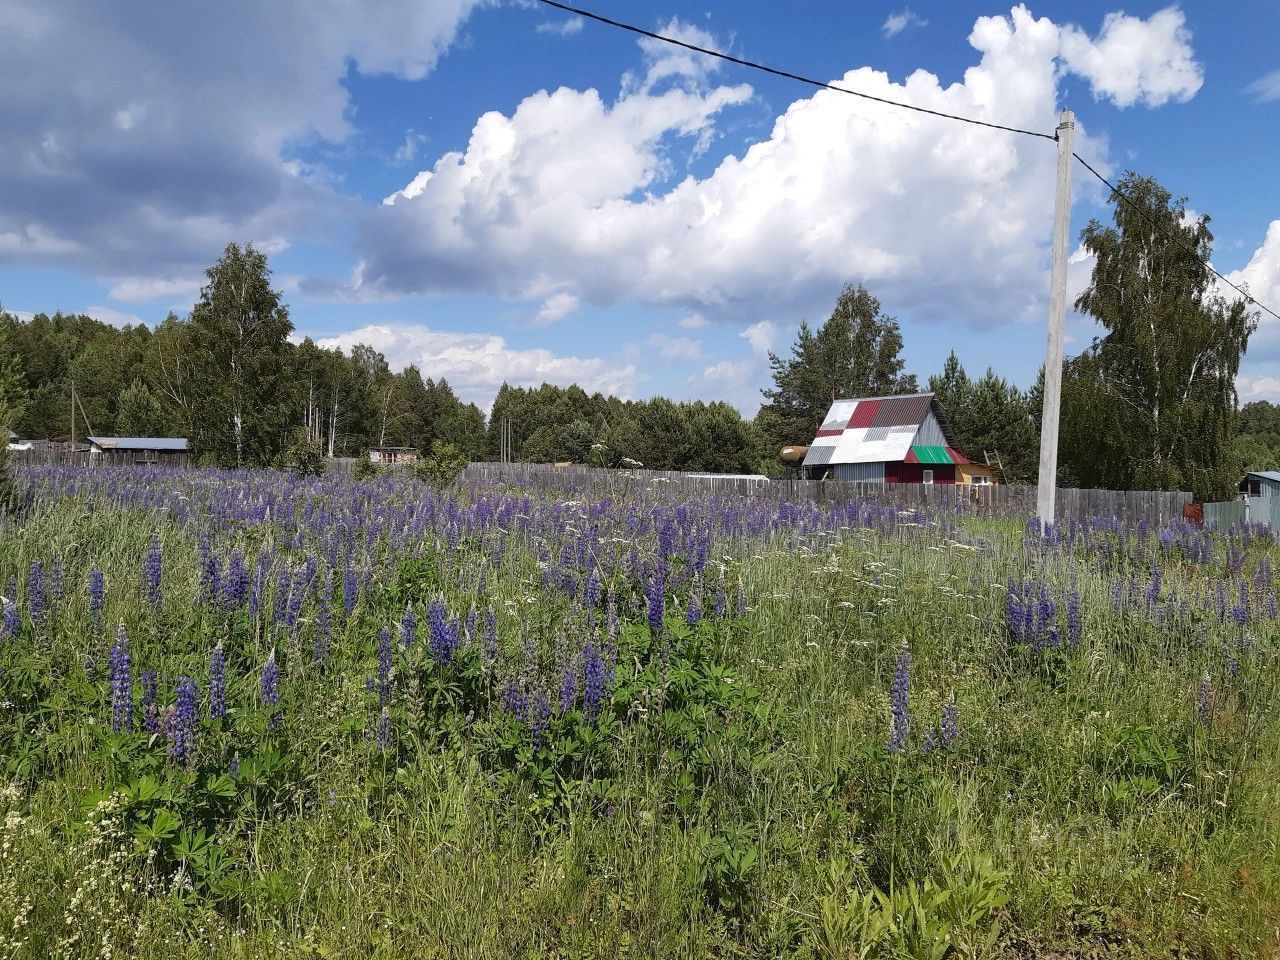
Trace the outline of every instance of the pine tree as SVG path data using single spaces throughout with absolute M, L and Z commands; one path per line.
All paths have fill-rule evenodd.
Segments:
M 876 396 L 914 392 L 917 388 L 915 376 L 903 374 L 904 363 L 900 355 L 904 341 L 895 318 L 881 314 L 881 303 L 863 287 L 849 284 L 842 289 L 832 314 L 816 333 L 802 321 L 788 359 L 770 352 L 769 356 L 774 386 L 761 391 L 768 402 L 762 407 L 756 421 L 776 445 L 807 442 L 814 436 L 834 398 Z

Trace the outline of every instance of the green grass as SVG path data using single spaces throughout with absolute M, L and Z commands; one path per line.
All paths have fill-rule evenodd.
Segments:
M 398 563 L 377 546 L 378 569 L 351 622 L 335 630 L 329 663 L 316 670 L 279 642 L 284 696 L 279 730 L 255 698 L 269 638 L 198 607 L 196 533 L 108 500 L 51 502 L 33 517 L 0 533 L 0 580 L 25 581 L 31 561 L 61 557 L 70 587 L 48 630 L 0 640 L 0 770 L 10 785 L 0 805 L 0 957 L 507 957 L 1275 956 L 1280 925 L 1280 772 L 1276 624 L 1262 609 L 1245 632 L 1212 613 L 1212 582 L 1225 574 L 1227 543 L 1216 540 L 1210 565 L 1165 555 L 1160 603 L 1188 606 L 1163 622 L 1144 605 L 1154 539 L 1107 562 L 1092 552 L 1026 544 L 1020 523 L 962 520 L 957 528 L 849 529 L 718 544 L 712 554 L 747 591 L 747 612 L 685 629 L 678 606 L 669 610 L 670 659 L 665 680 L 642 613 L 625 613 L 618 691 L 595 740 L 582 719 L 557 721 L 543 749 L 483 695 L 465 692 L 480 668 L 468 660 L 445 672 L 396 666 L 394 751 L 379 752 L 371 737 L 378 713 L 364 682 L 375 670 L 376 630 L 440 594 L 460 613 L 478 596 L 498 609 L 506 657 L 533 636 L 545 652 L 588 633 L 561 596 L 540 585 L 536 542 L 513 543 L 476 595 L 481 545 L 435 546 L 419 561 Z M 220 637 L 228 648 L 232 712 L 226 723 L 201 722 L 201 765 L 189 770 L 165 757 L 165 738 L 110 736 L 109 690 L 102 672 L 84 676 L 83 657 L 106 649 L 91 636 L 82 583 L 93 566 L 108 577 L 107 635 L 122 620 L 133 642 L 135 690 L 144 665 L 161 671 L 164 701 L 182 672 L 206 685 L 208 652 Z M 1033 579 L 1082 594 L 1080 646 L 1040 656 L 1009 642 L 1005 585 Z M 175 811 L 186 831 L 205 830 L 229 863 L 224 874 L 172 854 L 177 837 L 147 840 L 160 806 Z M 911 652 L 909 749 L 888 753 L 894 661 L 904 641 Z M 137 574 L 152 531 L 163 531 L 166 605 L 158 619 L 142 603 Z M 213 782 L 234 750 L 247 759 L 284 752 L 282 772 L 254 787 L 244 773 L 221 799 Z M 953 697 L 961 734 L 952 747 L 923 752 L 924 737 Z M 216 540 L 219 552 L 288 542 L 282 531 L 259 527 Z M 146 776 L 173 795 L 148 807 L 120 797 Z M 1135 605 L 1112 609 L 1114 577 L 1141 577 Z M 1216 694 L 1207 720 L 1195 708 L 1200 679 L 1208 671 Z M 1254 540 L 1240 572 L 1249 579 L 1274 546 Z M 309 600 L 296 645 L 308 650 L 316 620 Z M 375 489 L 382 498 L 422 495 L 407 481 Z

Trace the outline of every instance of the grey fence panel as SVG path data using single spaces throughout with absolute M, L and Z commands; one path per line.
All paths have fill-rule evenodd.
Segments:
M 1248 504 L 1242 500 L 1214 503 L 1205 503 L 1203 506 L 1205 526 L 1215 529 L 1224 530 L 1232 526 L 1242 526 L 1247 520 L 1249 516 Z

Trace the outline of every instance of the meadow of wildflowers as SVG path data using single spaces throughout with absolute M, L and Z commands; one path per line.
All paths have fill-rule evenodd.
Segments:
M 32 508 L 0 529 L 0 954 L 6 956 L 623 957 L 1270 956 L 1280 922 L 1280 698 L 1274 546 L 1268 533 L 1090 522 L 1048 529 L 860 501 L 826 506 L 712 497 L 696 502 L 578 490 L 570 496 L 468 485 L 440 495 L 407 476 L 326 480 L 273 473 L 47 468 L 21 474 Z

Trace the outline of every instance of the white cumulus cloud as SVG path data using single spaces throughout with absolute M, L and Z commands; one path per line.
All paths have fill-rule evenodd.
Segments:
M 555 323 L 577 310 L 579 302 L 575 296 L 565 293 L 557 293 L 550 297 L 543 303 L 535 317 L 533 322 L 535 326 L 547 326 Z
M 650 40 L 644 74 L 610 103 L 594 90 L 539 91 L 509 114 L 487 113 L 477 121 L 465 150 L 445 154 L 366 219 L 360 241 L 359 297 L 474 290 L 516 299 L 542 299 L 557 291 L 603 306 L 625 300 L 682 307 L 700 316 L 731 317 L 744 325 L 829 303 L 845 280 L 865 282 L 894 312 L 992 325 L 1043 317 L 1055 157 L 1052 143 L 965 126 L 824 90 L 789 105 L 766 137 L 701 177 L 688 175 L 667 187 L 675 145 L 714 134 L 718 115 L 749 100 L 751 88 L 709 84 L 710 70 L 695 53 L 660 66 L 664 52 Z M 942 111 L 1038 130 L 1054 130 L 1062 71 L 1082 72 L 1101 95 L 1124 103 L 1186 98 L 1199 85 L 1180 12 L 1167 9 L 1146 20 L 1110 18 L 1096 40 L 1016 6 L 1009 15 L 978 18 L 968 39 L 978 57 L 959 83 L 946 84 L 922 69 L 898 83 L 870 67 L 850 70 L 839 80 L 853 89 Z M 1077 149 L 1107 170 L 1105 144 L 1078 125 Z M 1120 61 L 1126 43 L 1133 46 L 1136 66 L 1122 72 L 1095 61 L 1096 52 Z M 677 28 L 709 45 L 712 39 L 678 23 Z
M 1122 108 L 1141 101 L 1149 106 L 1159 106 L 1171 100 L 1186 101 L 1193 97 L 1203 84 L 1203 69 L 1195 59 L 1183 12 L 1174 6 L 1159 11 L 1146 20 L 1119 12 L 1107 14 L 1099 37 L 1092 39 L 1078 27 L 1068 26 L 1062 29 L 1062 57 L 1065 68 L 1089 80 L 1096 98 L 1106 97 Z
M 356 344 L 368 344 L 383 353 L 394 370 L 410 364 L 417 365 L 425 377 L 445 378 L 462 399 L 488 409 L 500 384 L 535 387 L 545 382 L 561 385 L 578 384 L 589 392 L 599 391 L 628 399 L 634 391 L 638 372 L 633 364 L 619 364 L 604 358 L 563 356 L 542 348 L 514 349 L 499 335 L 442 331 L 417 324 L 376 324 L 316 340 L 321 347 L 349 350 Z

